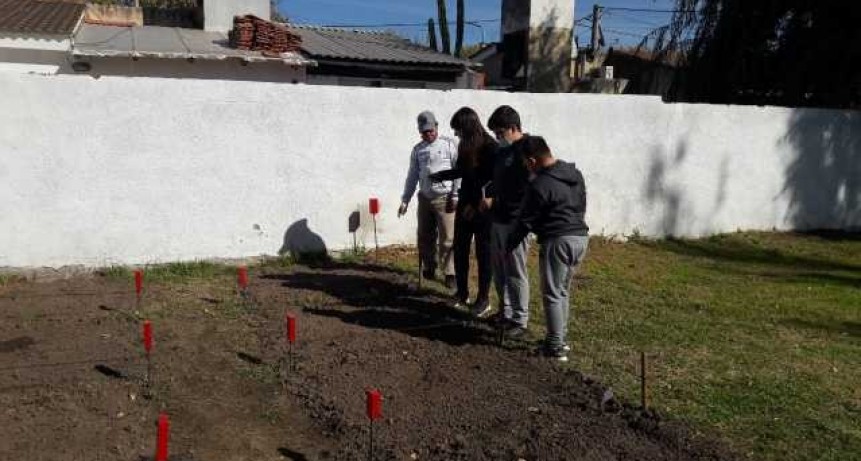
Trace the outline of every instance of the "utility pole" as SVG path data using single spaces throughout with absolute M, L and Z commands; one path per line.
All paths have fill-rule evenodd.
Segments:
M 594 57 L 597 53 L 599 45 L 600 38 L 601 16 L 601 12 L 603 8 L 599 4 L 594 4 L 593 8 L 592 21 L 592 33 L 591 40 L 592 56 Z

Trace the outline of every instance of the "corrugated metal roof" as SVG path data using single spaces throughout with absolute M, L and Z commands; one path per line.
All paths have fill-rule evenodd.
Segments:
M 314 59 L 336 59 L 390 63 L 429 64 L 461 67 L 475 65 L 471 61 L 437 52 L 429 48 L 417 45 L 403 38 L 387 33 L 360 31 L 288 24 L 288 28 L 302 37 L 302 51 Z
M 226 34 L 192 29 L 153 26 L 129 27 L 84 24 L 73 38 L 72 53 L 78 56 L 121 57 L 150 57 L 168 59 L 208 59 L 212 60 L 237 59 L 248 61 L 279 61 L 295 65 L 313 65 L 314 61 L 309 60 L 297 53 L 285 53 L 278 56 L 266 56 L 259 52 L 232 49 L 228 45 L 228 38 Z
M 0 0 L 0 31 L 25 34 L 71 35 L 80 20 L 85 7 L 83 2 L 68 0 Z

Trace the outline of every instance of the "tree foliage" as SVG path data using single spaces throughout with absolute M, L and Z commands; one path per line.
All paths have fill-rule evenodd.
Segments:
M 656 30 L 650 35 L 659 59 L 666 59 L 681 52 L 685 55 L 684 64 L 675 81 L 672 97 L 678 100 L 722 103 L 857 108 L 861 106 L 861 0 L 677 0 L 677 10 L 668 26 Z

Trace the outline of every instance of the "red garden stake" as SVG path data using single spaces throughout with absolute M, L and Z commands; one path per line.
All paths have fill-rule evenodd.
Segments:
M 378 254 L 379 249 L 377 233 L 377 227 L 376 216 L 380 211 L 380 204 L 378 198 L 374 197 L 369 199 L 369 212 L 372 216 L 373 219 L 374 233 L 375 249 Z M 376 253 L 375 256 L 376 259 Z
M 155 461 L 168 461 L 168 456 L 169 432 L 170 426 L 168 415 L 163 412 L 159 414 L 158 422 L 157 443 L 156 450 Z
M 294 315 L 287 313 L 285 316 L 286 339 L 288 344 L 288 365 L 291 370 L 295 371 L 296 367 L 296 363 L 293 350 L 294 345 L 296 342 L 296 336 L 297 320 Z
M 143 271 L 139 269 L 134 271 L 134 276 L 136 299 L 136 306 L 139 310 L 142 295 L 143 285 Z
M 147 363 L 147 367 L 145 379 L 145 394 L 149 394 L 152 373 L 151 358 L 151 353 L 153 342 L 152 326 L 150 321 L 146 320 L 143 324 L 143 340 Z
M 375 421 L 382 418 L 382 395 L 379 390 L 373 389 L 366 390 L 367 406 L 366 410 L 369 421 L 370 444 L 369 442 L 369 461 L 373 461 L 374 457 L 374 435 L 373 430 Z
M 246 266 L 240 266 L 237 270 L 237 282 L 239 290 L 240 295 L 243 299 L 247 299 L 248 279 L 248 270 Z

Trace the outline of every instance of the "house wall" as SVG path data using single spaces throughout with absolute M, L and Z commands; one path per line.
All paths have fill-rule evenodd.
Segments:
M 266 20 L 270 20 L 270 4 L 269 0 L 204 0 L 204 29 L 208 31 L 226 32 L 232 29 L 234 16 L 250 14 L 254 15 Z
M 306 79 L 306 67 L 290 65 L 280 62 L 253 62 L 243 65 L 241 61 L 236 59 L 218 60 L 196 60 L 192 62 L 180 59 L 159 59 L 143 58 L 136 61 L 129 58 L 80 58 L 91 64 L 91 70 L 83 74 L 95 77 L 110 76 L 169 78 L 182 78 L 220 80 L 253 81 L 291 83 L 304 83 Z M 61 73 L 78 73 L 67 67 Z
M 447 120 L 461 105 L 474 107 L 484 120 L 499 104 L 510 104 L 521 112 L 526 131 L 545 136 L 558 157 L 576 161 L 586 176 L 589 193 L 588 221 L 594 235 L 661 235 L 698 236 L 744 229 L 852 228 L 861 226 L 861 113 L 779 108 L 665 104 L 655 97 L 379 89 L 207 80 L 53 77 L 0 74 L 0 217 L 0 266 L 99 265 L 274 254 L 283 249 L 315 247 L 323 243 L 330 249 L 350 248 L 349 216 L 358 210 L 362 215 L 358 238 L 366 246 L 373 246 L 372 224 L 366 213 L 368 197 L 379 196 L 383 209 L 377 220 L 381 245 L 415 241 L 414 201 L 407 216 L 399 220 L 396 214 L 411 147 L 418 141 L 414 116 L 424 109 L 434 109 L 447 135 Z
M 56 36 L 24 36 L 15 34 L 0 36 L 0 72 L 53 74 L 66 64 L 66 58 L 70 45 L 70 40 Z

